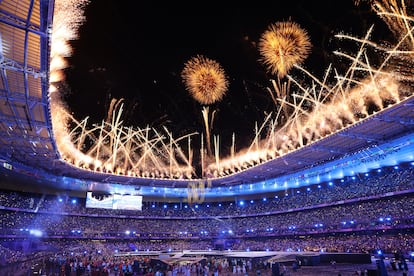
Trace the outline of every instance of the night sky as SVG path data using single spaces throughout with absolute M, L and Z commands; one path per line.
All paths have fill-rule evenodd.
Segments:
M 343 1 L 282 1 L 261 1 L 241 1 L 236 4 L 221 2 L 195 2 L 191 5 L 177 2 L 138 1 L 92 0 L 85 12 L 86 20 L 79 30 L 79 39 L 71 42 L 74 51 L 69 60 L 70 66 L 66 71 L 67 94 L 64 98 L 78 120 L 90 116 L 90 123 L 100 123 L 106 116 L 111 99 L 124 98 L 124 125 L 143 128 L 148 125 L 157 129 L 166 126 L 177 137 L 196 131 L 203 132 L 204 128 L 201 112 L 202 106 L 191 97 L 184 86 L 180 75 L 186 61 L 199 53 L 220 63 L 229 79 L 229 89 L 222 100 L 209 106 L 216 111 L 212 134 L 220 134 L 223 153 L 230 148 L 232 132 L 236 132 L 236 146 L 239 150 L 253 140 L 255 122 L 261 123 L 268 112 L 275 111 L 275 107 L 266 89 L 272 77 L 258 60 L 260 56 L 257 46 L 261 35 L 272 22 L 292 20 L 308 32 L 313 47 L 303 66 L 320 78 L 330 62 L 340 69 L 343 65 L 332 52 L 345 46 L 333 36 L 340 32 L 362 38 L 372 23 L 382 24 L 364 2 L 356 7 L 351 0 Z M 291 75 L 296 73 L 293 69 Z

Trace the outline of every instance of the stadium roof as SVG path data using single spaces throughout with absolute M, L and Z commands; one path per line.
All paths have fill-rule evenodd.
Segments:
M 24 1 L 2 0 L 0 4 L 0 75 L 0 157 L 4 164 L 9 164 L 35 175 L 52 175 L 60 177 L 70 177 L 92 182 L 125 184 L 140 187 L 144 186 L 159 187 L 184 188 L 188 186 L 188 179 L 163 179 L 132 177 L 96 172 L 78 168 L 62 160 L 53 134 L 49 95 L 51 26 L 53 18 L 54 1 Z M 229 186 L 261 181 L 308 169 L 326 162 L 345 157 L 352 153 L 391 141 L 414 131 L 414 96 L 395 104 L 353 125 L 299 149 L 277 158 L 251 167 L 243 171 L 226 176 L 211 179 L 213 186 Z

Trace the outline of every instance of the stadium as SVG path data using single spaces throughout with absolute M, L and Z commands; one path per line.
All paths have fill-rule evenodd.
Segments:
M 84 12 L 90 1 L 2 0 L 0 4 L 0 59 L 1 63 L 0 148 L 1 275 L 309 275 L 411 275 L 414 258 L 414 80 L 412 74 L 414 60 L 413 5 L 402 1 L 354 1 L 356 5 L 366 5 L 387 28 L 389 41 L 374 41 L 373 28 L 368 28 L 362 37 L 337 33 L 335 37 L 357 46 L 354 53 L 339 49 L 335 51 L 345 69 L 328 67 L 320 79 L 303 66 L 312 44 L 302 27 L 288 20 L 270 26 L 262 35 L 257 46 L 264 67 L 272 77 L 266 89 L 273 109 L 256 124 L 248 142 L 239 148 L 234 133 L 224 146 L 225 138 L 211 131 L 216 110 L 229 88 L 230 79 L 217 61 L 198 54 L 186 62 L 181 73 L 184 88 L 195 102 L 202 119 L 199 131 L 183 129 L 179 135 L 165 125 L 159 127 L 133 127 L 126 125 L 127 102 L 122 99 L 111 99 L 106 118 L 99 123 L 89 124 L 88 119 L 77 119 L 64 100 L 65 74 L 72 52 L 70 41 L 77 40 L 79 28 L 86 21 Z

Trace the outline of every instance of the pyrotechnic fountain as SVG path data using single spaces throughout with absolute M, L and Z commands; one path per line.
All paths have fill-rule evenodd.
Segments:
M 281 156 L 323 138 L 370 116 L 369 109 L 380 110 L 397 103 L 411 95 L 404 86 L 414 81 L 409 73 L 412 68 L 414 53 L 413 23 L 414 19 L 406 14 L 404 3 L 399 4 L 395 1 L 375 1 L 373 8 L 398 38 L 398 44 L 391 46 L 383 46 L 370 41 L 372 27 L 363 39 L 340 34 L 336 38 L 349 40 L 359 45 L 359 51 L 354 55 L 341 52 L 334 52 L 340 57 L 349 61 L 349 69 L 342 74 L 330 65 L 321 81 L 305 69 L 300 64 L 307 55 L 310 47 L 306 32 L 294 23 L 281 23 L 273 25 L 265 32 L 261 40 L 263 61 L 276 76 L 276 80 L 271 80 L 272 86 L 267 88 L 275 105 L 275 111 L 265 117 L 262 123 L 256 126 L 255 136 L 250 146 L 237 152 L 233 151 L 236 142 L 233 134 L 232 150 L 230 156 L 220 158 L 219 151 L 220 145 L 218 136 L 214 138 L 214 158 L 201 161 L 208 161 L 201 176 L 195 174 L 193 160 L 192 137 L 199 133 L 191 133 L 177 138 L 165 127 L 160 131 L 150 127 L 138 128 L 124 126 L 122 119 L 123 106 L 121 100 L 114 100 L 106 118 L 100 125 L 88 126 L 88 117 L 80 122 L 71 116 L 60 95 L 56 84 L 64 80 L 62 71 L 67 65 L 64 59 L 71 51 L 67 41 L 76 37 L 77 29 L 84 19 L 81 13 L 88 1 L 56 1 L 51 53 L 51 84 L 50 88 L 51 108 L 54 132 L 60 153 L 64 160 L 87 170 L 125 175 L 133 177 L 141 177 L 196 180 L 211 177 L 220 177 L 239 172 Z M 201 98 L 195 99 L 201 103 L 209 104 L 222 98 L 227 88 L 227 81 L 223 70 L 216 64 L 210 75 L 218 73 L 219 95 L 207 103 Z M 199 73 L 198 68 L 190 65 L 201 65 L 210 60 L 198 58 L 186 65 L 192 68 L 182 72 L 186 80 L 192 80 L 191 73 Z M 275 49 L 269 48 L 269 43 L 286 39 L 287 34 L 296 40 L 286 48 L 281 44 L 275 46 L 278 50 L 278 55 L 274 55 Z M 288 73 L 293 69 L 300 73 L 309 82 L 299 81 Z M 206 142 L 210 149 L 209 123 L 206 123 Z M 382 57 L 382 61 L 377 65 L 372 64 L 370 57 Z M 208 121 L 209 110 L 207 106 L 203 110 L 204 121 Z M 194 92 L 191 85 L 187 85 L 190 93 Z M 185 151 L 182 147 L 181 143 L 185 144 Z

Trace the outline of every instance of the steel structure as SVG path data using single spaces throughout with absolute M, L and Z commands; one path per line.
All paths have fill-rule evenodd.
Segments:
M 6 163 L 27 168 L 34 174 L 44 174 L 69 177 L 102 183 L 114 183 L 141 186 L 186 188 L 189 180 L 171 179 L 152 179 L 93 172 L 75 167 L 61 159 L 53 134 L 49 96 L 49 77 L 51 30 L 54 4 L 54 0 L 0 0 L 0 155 L 0 159 Z M 307 169 L 367 148 L 373 145 L 378 145 L 414 131 L 414 96 L 403 101 L 343 130 L 293 152 L 235 174 L 223 177 L 211 179 L 213 186 L 228 186 L 264 180 Z

